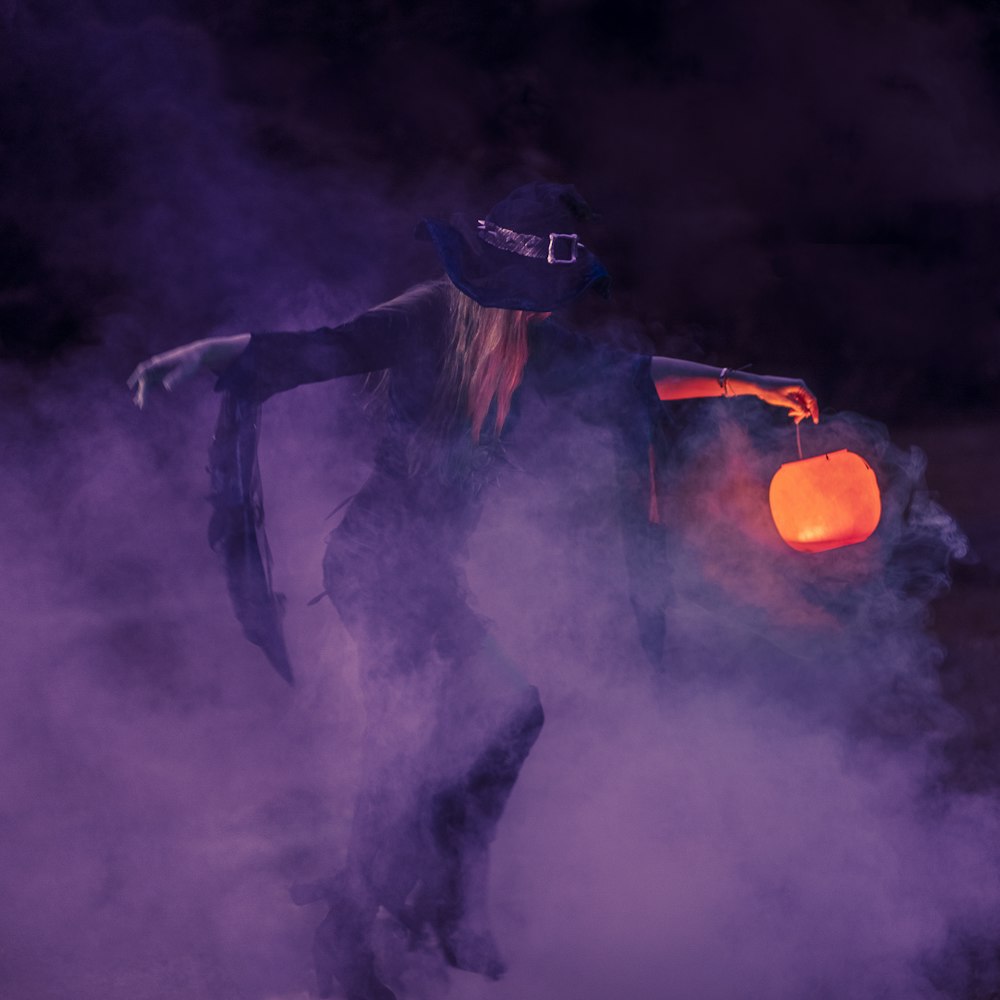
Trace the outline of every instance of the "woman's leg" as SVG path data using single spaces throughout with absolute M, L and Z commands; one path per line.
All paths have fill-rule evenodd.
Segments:
M 435 794 L 430 804 L 431 839 L 439 860 L 440 881 L 430 892 L 427 919 L 439 939 L 448 963 L 456 967 L 498 979 L 505 969 L 489 928 L 488 903 L 489 849 L 507 801 L 523 765 L 542 728 L 544 716 L 536 687 L 527 688 L 521 705 L 475 761 L 463 779 Z
M 315 932 L 313 950 L 320 996 L 330 996 L 335 978 L 348 1000 L 393 1000 L 393 992 L 379 979 L 372 941 L 373 925 L 380 906 L 396 914 L 401 911 L 422 867 L 420 853 L 421 832 L 416 818 L 418 808 L 414 782 L 399 770 L 382 760 L 379 767 L 367 772 L 356 800 L 344 869 L 335 876 L 297 889 L 292 895 L 296 902 L 326 901 L 329 912 Z
M 371 926 L 378 907 L 349 888 L 346 874 L 326 882 L 325 898 L 330 908 L 314 935 L 313 952 L 319 997 L 333 996 L 334 979 L 339 983 L 347 1000 L 396 1000 L 395 994 L 378 978 L 371 941 Z
M 379 905 L 400 918 L 416 937 L 424 926 L 432 928 L 450 965 L 496 977 L 503 969 L 487 925 L 488 852 L 501 815 L 524 762 L 539 733 L 544 719 L 537 690 L 530 686 L 488 638 L 484 622 L 469 608 L 453 563 L 438 550 L 418 560 L 422 573 L 406 572 L 399 565 L 378 568 L 347 546 L 331 546 L 325 565 L 327 589 L 358 646 L 367 713 L 366 768 L 355 810 L 346 867 L 329 896 L 331 912 L 316 933 L 317 973 L 328 988 L 331 975 L 353 996 L 382 1000 L 369 936 Z
M 349 1000 L 395 1000 L 392 991 L 378 978 L 370 931 L 380 905 L 399 917 L 415 936 L 428 926 L 437 938 L 447 962 L 453 967 L 498 979 L 505 969 L 489 927 L 488 906 L 489 848 L 517 776 L 540 732 L 544 717 L 536 688 L 527 688 L 521 703 L 460 780 L 441 788 L 418 793 L 404 809 L 395 799 L 394 781 L 369 782 L 357 801 L 347 865 L 341 875 L 318 884 L 319 894 L 331 907 L 314 937 L 314 957 L 320 996 L 331 997 L 335 978 Z M 319 898 L 305 890 L 299 898 L 304 902 Z

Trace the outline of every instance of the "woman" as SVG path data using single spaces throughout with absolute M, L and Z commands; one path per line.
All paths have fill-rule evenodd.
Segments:
M 338 876 L 292 891 L 297 902 L 325 899 L 331 910 L 317 931 L 314 951 L 321 996 L 329 996 L 336 978 L 350 1000 L 391 1000 L 393 993 L 378 977 L 370 936 L 375 913 L 383 905 L 418 939 L 432 934 L 449 965 L 495 978 L 504 971 L 485 914 L 488 849 L 508 796 L 544 721 L 537 692 L 492 644 L 484 622 L 467 603 L 459 558 L 476 521 L 482 491 L 502 461 L 522 395 L 530 389 L 618 432 L 623 458 L 621 482 L 626 523 L 649 525 L 655 494 L 650 471 L 660 400 L 752 394 L 795 417 L 818 419 L 816 399 L 801 381 L 754 375 L 674 359 L 642 357 L 591 343 L 556 326 L 549 315 L 590 288 L 606 294 L 609 275 L 576 234 L 590 212 L 573 187 L 538 182 L 516 189 L 482 220 L 424 221 L 418 233 L 434 242 L 448 278 L 425 284 L 334 329 L 218 338 L 194 343 L 141 363 L 129 381 L 139 407 L 154 384 L 170 388 L 201 370 L 217 372 L 237 426 L 254 424 L 254 408 L 271 395 L 307 382 L 382 370 L 388 372 L 389 419 L 371 474 L 330 539 L 323 568 L 326 590 L 358 644 L 367 717 L 363 790 L 357 801 L 345 868 Z M 655 660 L 662 648 L 662 608 L 643 580 L 645 535 L 638 529 L 627 552 L 641 639 Z M 247 613 L 243 624 L 286 673 L 281 641 L 252 634 Z M 238 609 L 248 590 L 238 582 L 232 586 Z M 253 493 L 253 482 L 243 479 L 243 499 Z

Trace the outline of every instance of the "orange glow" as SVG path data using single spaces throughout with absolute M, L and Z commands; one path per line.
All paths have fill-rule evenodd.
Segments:
M 771 482 L 769 496 L 772 517 L 782 539 L 794 549 L 806 552 L 817 552 L 859 543 L 867 539 L 878 525 L 881 513 L 880 493 L 873 471 L 860 456 L 847 450 L 838 451 L 784 464 L 776 472 Z

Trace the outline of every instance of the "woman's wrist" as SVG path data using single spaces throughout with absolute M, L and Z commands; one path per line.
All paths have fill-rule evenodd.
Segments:
M 250 340 L 250 334 L 246 333 L 227 337 L 212 338 L 202 342 L 202 355 L 200 361 L 200 367 L 204 370 L 216 374 L 220 374 L 242 354 Z
M 728 397 L 752 395 L 757 395 L 759 387 L 758 377 L 748 372 L 729 368 L 720 369 L 719 381 L 722 388 L 722 395 Z

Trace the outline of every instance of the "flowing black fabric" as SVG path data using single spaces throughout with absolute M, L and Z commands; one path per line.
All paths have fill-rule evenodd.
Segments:
M 283 595 L 274 593 L 270 572 L 270 554 L 265 533 L 262 491 L 257 457 L 260 404 L 243 398 L 233 392 L 224 392 L 209 457 L 211 490 L 209 498 L 213 508 L 208 534 L 210 544 L 222 560 L 234 609 L 247 639 L 261 648 L 274 668 L 290 685 L 294 681 L 282 627 Z

